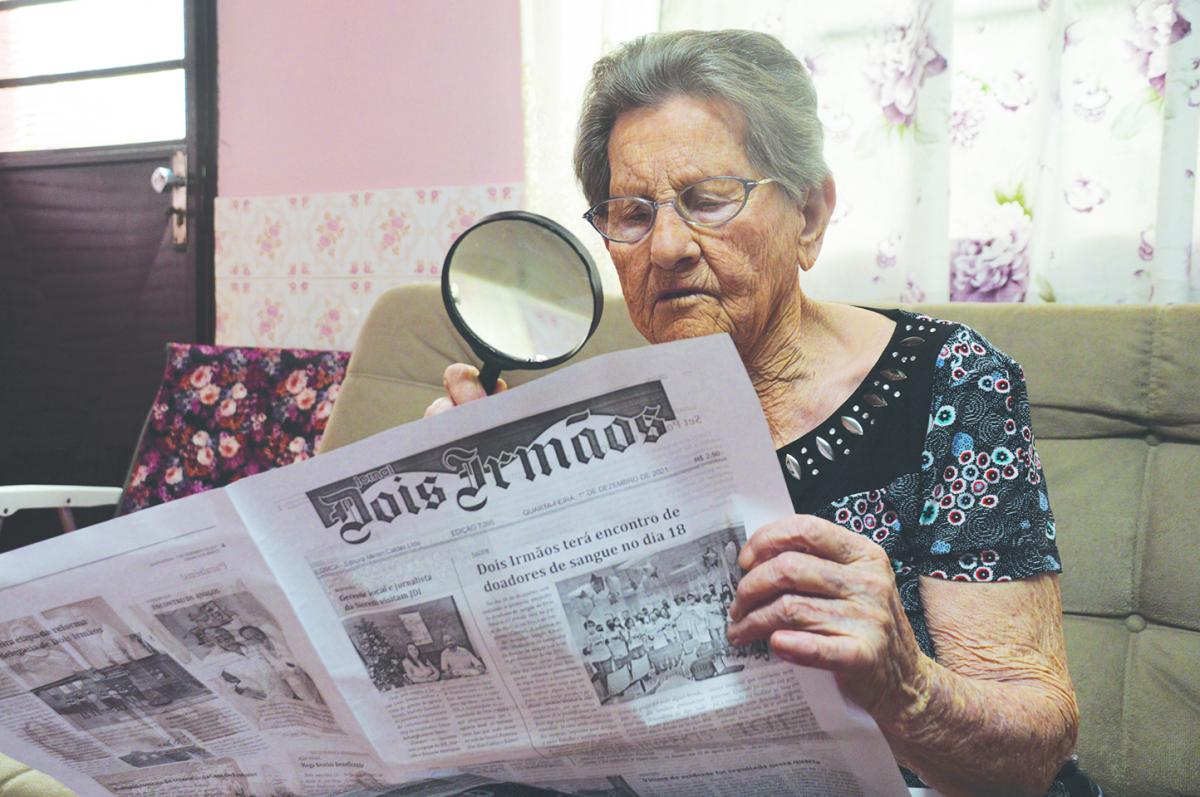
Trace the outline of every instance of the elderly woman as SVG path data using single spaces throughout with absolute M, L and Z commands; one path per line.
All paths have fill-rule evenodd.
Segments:
M 798 60 L 769 35 L 741 31 L 673 33 L 637 39 L 596 64 L 582 113 L 574 166 L 592 208 L 585 215 L 606 241 L 634 325 L 652 343 L 721 332 L 731 335 L 761 401 L 796 512 L 758 530 L 739 554 L 746 574 L 738 584 L 727 635 L 736 646 L 767 639 L 775 657 L 833 671 L 843 691 L 873 716 L 913 786 L 923 781 L 948 796 L 1067 794 L 1055 775 L 1072 754 L 1079 719 L 1065 658 L 1054 525 L 1032 436 L 1026 390 L 1019 365 L 970 328 L 898 310 L 879 311 L 812 299 L 804 291 L 804 274 L 815 266 L 837 195 L 824 160 L 814 88 Z M 444 375 L 448 394 L 429 407 L 431 414 L 483 396 L 474 368 L 454 364 Z

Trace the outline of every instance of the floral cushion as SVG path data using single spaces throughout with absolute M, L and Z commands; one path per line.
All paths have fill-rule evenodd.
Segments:
M 232 483 L 240 478 L 314 456 L 345 374 L 350 352 L 216 346 L 192 344 L 168 344 L 165 373 L 144 428 L 118 509 L 120 515 Z

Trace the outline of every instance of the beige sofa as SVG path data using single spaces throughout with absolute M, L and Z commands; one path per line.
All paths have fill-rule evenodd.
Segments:
M 1084 767 L 1114 797 L 1200 797 L 1200 307 L 1081 307 L 956 304 L 921 308 L 930 314 L 971 324 L 1024 364 L 1034 406 L 1034 426 L 1059 527 L 1070 666 L 1083 715 L 1079 751 Z M 381 297 L 365 323 L 322 447 L 327 450 L 421 416 L 425 406 L 441 394 L 440 375 L 447 362 L 474 360 L 443 313 L 436 285 L 398 289 Z M 631 326 L 619 299 L 610 298 L 599 330 L 580 356 L 645 344 Z M 5 781 L 16 763 L 0 759 L 0 797 L 58 795 L 30 773 Z M 504 376 L 513 385 L 536 378 L 536 372 L 511 372 Z

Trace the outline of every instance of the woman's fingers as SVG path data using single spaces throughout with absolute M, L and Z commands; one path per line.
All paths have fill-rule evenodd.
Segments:
M 464 403 L 488 396 L 482 385 L 478 368 L 462 363 L 456 363 L 447 367 L 443 375 L 443 385 L 448 395 L 437 399 L 426 408 L 423 417 L 429 417 L 446 411 Z M 505 392 L 508 388 L 504 379 L 498 379 L 493 393 Z
M 466 402 L 486 397 L 487 395 L 480 381 L 480 373 L 477 367 L 461 363 L 456 363 L 447 367 L 443 375 L 443 384 L 449 397 L 454 405 L 460 405 Z
M 741 552 L 738 564 L 747 571 L 739 582 L 727 635 L 736 646 L 765 639 L 780 658 L 797 664 L 834 671 L 844 692 L 879 719 L 880 714 L 904 703 L 919 668 L 920 652 L 903 611 L 890 558 L 881 547 L 850 530 L 814 516 L 795 515 L 759 528 Z
M 735 599 L 730 607 L 730 616 L 735 622 L 757 607 L 773 600 L 781 595 L 791 593 L 820 597 L 843 598 L 852 595 L 855 589 L 847 581 L 854 576 L 845 566 L 813 555 L 796 551 L 784 551 L 752 568 L 738 583 Z
M 424 417 L 428 418 L 434 415 L 439 414 L 453 408 L 456 405 L 447 397 L 443 396 L 438 398 L 429 405 L 424 412 Z
M 793 664 L 840 672 L 851 669 L 864 658 L 860 641 L 852 637 L 840 636 L 832 636 L 804 631 L 781 630 L 773 633 L 769 641 L 772 652 Z
M 836 599 L 790 594 L 785 594 L 754 609 L 728 627 L 728 637 L 735 645 L 742 645 L 757 640 L 770 638 L 777 631 L 805 631 L 819 634 L 841 636 L 848 632 L 847 626 L 855 622 L 848 615 L 845 603 Z
M 797 551 L 842 564 L 850 564 L 866 557 L 881 554 L 882 548 L 850 530 L 818 517 L 810 515 L 792 515 L 759 528 L 740 552 L 738 566 L 747 571 L 759 564 L 788 551 Z

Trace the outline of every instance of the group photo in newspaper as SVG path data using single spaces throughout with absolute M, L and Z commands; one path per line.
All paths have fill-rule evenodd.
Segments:
M 216 490 L 131 515 L 0 558 L 0 749 L 55 776 L 84 797 L 250 797 L 555 794 L 613 797 L 686 797 L 728 794 L 865 797 L 909 794 L 883 738 L 868 716 L 842 696 L 830 674 L 775 660 L 762 641 L 738 647 L 728 641 L 729 608 L 741 577 L 737 555 L 754 529 L 792 510 L 756 397 L 728 337 L 712 336 L 594 358 L 511 391 Z

